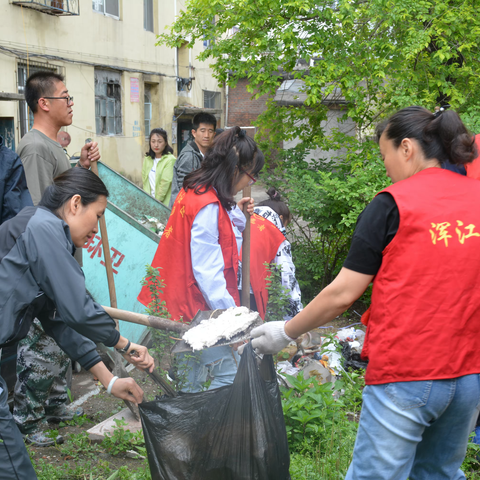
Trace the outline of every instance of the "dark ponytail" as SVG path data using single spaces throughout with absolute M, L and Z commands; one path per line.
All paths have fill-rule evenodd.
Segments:
M 267 192 L 269 199 L 258 203 L 258 206 L 264 206 L 269 207 L 277 213 L 278 215 L 283 217 L 283 223 L 287 222 L 288 224 L 291 220 L 291 213 L 286 203 L 282 199 L 280 195 L 274 187 L 270 187 Z
M 234 180 L 238 171 L 246 171 L 255 176 L 263 168 L 264 162 L 263 154 L 259 156 L 256 144 L 247 134 L 237 126 L 226 131 L 214 139 L 212 146 L 207 152 L 200 168 L 185 177 L 183 187 L 187 190 L 193 188 L 196 194 L 206 193 L 211 187 L 215 188 L 220 202 L 225 209 L 229 210 L 235 205 L 233 187 Z
M 443 163 L 447 161 L 459 165 L 471 162 L 477 157 L 477 151 L 474 141 L 474 136 L 469 133 L 456 111 L 448 110 L 434 114 L 421 106 L 412 106 L 400 110 L 386 121 L 377 126 L 376 137 L 378 142 L 383 132 L 386 138 L 392 140 L 397 149 L 404 138 L 413 138 L 418 142 L 427 160 L 436 159 Z
M 76 167 L 68 170 L 55 178 L 52 185 L 48 186 L 43 195 L 41 200 L 38 205 L 48 208 L 59 217 L 62 218 L 62 207 L 67 202 L 75 195 L 80 195 L 82 205 L 86 206 L 96 201 L 99 196 L 109 197 L 109 193 L 103 181 L 96 175 L 92 172 L 81 167 Z

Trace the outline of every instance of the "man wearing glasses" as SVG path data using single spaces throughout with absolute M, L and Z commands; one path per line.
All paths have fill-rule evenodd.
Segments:
M 21 140 L 17 152 L 22 160 L 26 174 L 28 187 L 34 204 L 38 204 L 45 189 L 52 184 L 54 178 L 70 168 L 70 163 L 63 149 L 57 141 L 57 136 L 61 128 L 72 124 L 73 114 L 73 97 L 69 96 L 68 90 L 63 81 L 63 76 L 49 71 L 41 71 L 33 74 L 27 79 L 25 90 L 25 99 L 34 117 L 33 127 Z M 97 143 L 93 142 L 82 146 L 79 164 L 88 169 L 91 161 L 97 161 L 100 157 Z
M 72 419 L 75 414 L 83 414 L 83 409 L 71 409 L 65 406 L 68 399 L 66 376 L 71 361 L 51 337 L 46 335 L 39 321 L 35 319 L 26 338 L 19 343 L 17 353 L 17 380 L 14 399 L 14 418 L 21 432 L 27 436 L 27 441 L 36 446 L 47 446 L 53 444 L 55 439 L 47 437 L 41 430 L 40 425 L 44 419 L 60 422 Z M 38 204 L 46 188 L 53 183 L 53 179 L 70 168 L 70 162 L 62 147 L 57 141 L 57 136 L 61 128 L 72 124 L 74 102 L 65 85 L 63 76 L 49 71 L 41 71 L 33 74 L 27 79 L 25 90 L 25 99 L 34 117 L 33 128 L 21 139 L 17 152 L 23 162 L 27 183 L 34 205 Z M 98 161 L 100 155 L 97 142 L 91 142 L 82 146 L 78 167 L 89 168 L 92 161 Z M 81 266 L 81 249 L 77 249 L 75 257 Z M 57 442 L 62 440 L 57 437 Z

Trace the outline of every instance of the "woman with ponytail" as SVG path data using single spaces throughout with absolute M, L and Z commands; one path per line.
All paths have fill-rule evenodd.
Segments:
M 478 335 L 480 323 L 480 189 L 478 181 L 441 168 L 444 161 L 459 165 L 468 165 L 477 155 L 474 139 L 453 110 L 433 114 L 424 108 L 415 106 L 402 109 L 377 128 L 380 151 L 387 173 L 393 184 L 379 193 L 359 216 L 348 257 L 337 278 L 294 318 L 288 322 L 270 322 L 252 331 L 252 345 L 262 354 L 275 354 L 300 335 L 333 319 L 352 305 L 373 281 L 371 306 L 362 319 L 367 329 L 362 355 L 370 361 L 366 371 L 361 417 L 352 462 L 345 479 L 465 479 L 464 475 L 459 469 L 465 456 L 469 434 L 473 429 L 480 404 L 480 356 L 478 352 Z
M 290 298 L 285 314 L 284 319 L 289 320 L 303 309 L 300 289 L 295 276 L 295 267 L 293 263 L 290 244 L 286 237 L 286 228 L 291 220 L 290 210 L 275 188 L 271 187 L 267 192 L 269 199 L 259 203 L 254 209 L 254 214 L 251 219 L 250 281 L 251 285 L 251 309 L 258 311 L 260 315 L 264 320 L 268 301 L 268 293 L 266 281 L 268 272 L 264 264 L 267 263 L 281 266 L 281 283 Z M 239 268 L 239 290 L 242 286 L 241 269 L 241 262 Z
M 249 213 L 253 215 L 253 200 L 245 197 L 236 205 L 234 195 L 255 181 L 255 177 L 263 166 L 263 157 L 258 157 L 256 143 L 238 127 L 233 127 L 215 139 L 200 168 L 185 177 L 183 185 L 173 205 L 171 214 L 151 266 L 161 269 L 160 274 L 166 285 L 163 292 L 159 292 L 160 299 L 164 301 L 173 320 L 189 323 L 198 311 L 221 309 L 238 306 L 240 301 L 237 285 L 238 255 L 242 240 L 241 233 L 245 226 L 245 218 L 242 212 L 243 205 L 248 202 Z M 193 392 L 200 391 L 208 375 L 214 378 L 209 388 L 215 388 L 232 383 L 237 369 L 238 355 L 229 347 L 217 347 L 200 351 L 197 361 L 180 360 L 187 380 L 184 390 Z M 137 299 L 146 306 L 152 302 L 149 287 L 145 285 Z
M 103 342 L 106 346 L 118 348 L 127 360 L 141 369 L 153 370 L 153 360 L 144 346 L 133 344 L 119 334 L 114 321 L 99 304 L 95 303 L 86 290 L 83 272 L 73 256 L 77 248 L 82 248 L 89 238 L 98 233 L 98 221 L 104 213 L 107 203 L 108 192 L 102 181 L 93 173 L 83 168 L 73 168 L 58 176 L 46 190 L 38 206 L 24 208 L 17 216 L 3 224 L 0 230 L 0 348 L 13 345 L 26 336 L 34 319 L 38 318 L 48 336 L 52 336 L 61 348 L 73 359 L 98 378 L 110 394 L 137 403 L 142 402 L 143 392 L 132 378 L 119 378 L 111 374 L 98 355 L 95 342 Z M 0 479 L 36 479 L 24 442 L 7 405 L 8 390 L 4 381 L 0 376 Z M 35 432 L 26 436 L 26 441 L 38 443 L 51 441 L 43 432 Z M 28 398 L 37 395 L 36 391 L 20 392 Z M 128 354 L 134 350 L 139 354 L 134 358 Z

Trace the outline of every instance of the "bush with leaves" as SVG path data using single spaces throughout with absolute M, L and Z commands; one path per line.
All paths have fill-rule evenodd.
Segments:
M 155 268 L 150 265 L 146 265 L 146 277 L 141 282 L 143 286 L 148 286 L 152 300 L 145 311 L 148 314 L 170 319 L 171 316 L 166 307 L 166 303 L 160 297 L 163 291 L 166 286 L 161 276 L 160 268 Z M 171 332 L 150 328 L 153 355 L 157 361 L 157 367 L 160 371 L 175 366 L 175 359 L 171 352 L 171 350 L 179 338 L 172 336 Z M 188 371 L 188 367 L 172 370 L 174 389 L 181 390 L 185 384 Z M 186 354 L 184 358 L 195 362 L 199 362 L 199 353 L 192 352 L 191 354 Z
M 357 430 L 356 415 L 360 407 L 358 400 L 361 396 L 361 389 L 363 385 L 362 375 L 358 373 L 349 374 L 352 380 L 344 383 L 338 380 L 333 387 L 331 383 L 320 384 L 315 377 L 304 379 L 301 373 L 296 377 L 286 376 L 293 388 L 281 388 L 283 409 L 291 455 L 291 472 L 292 480 L 309 479 L 340 479 L 344 477 L 350 463 Z M 339 397 L 335 392 L 340 390 L 345 394 Z
M 141 282 L 142 286 L 147 286 L 150 292 L 151 302 L 145 310 L 145 314 L 157 316 L 169 319 L 171 318 L 165 303 L 160 297 L 164 290 L 165 284 L 161 277 L 160 268 L 155 268 L 150 265 L 146 265 L 146 277 Z M 176 341 L 172 336 L 170 332 L 152 328 L 149 329 L 152 345 L 151 351 L 154 357 L 157 361 L 157 369 L 169 368 L 173 363 L 173 358 L 171 354 L 171 350 Z
M 266 309 L 265 320 L 266 322 L 270 321 L 283 320 L 285 315 L 287 315 L 287 308 L 289 304 L 290 295 L 287 288 L 282 285 L 282 266 L 279 264 L 265 262 L 264 265 L 267 271 L 266 284 L 266 288 L 268 292 L 268 301 Z
M 289 234 L 292 241 L 292 253 L 304 302 L 308 303 L 327 285 L 333 280 L 340 270 L 346 258 L 358 216 L 375 195 L 389 184 L 377 147 L 366 141 L 361 149 L 333 164 L 326 164 L 320 161 L 308 163 L 290 152 L 286 163 L 274 173 L 274 185 L 287 199 L 294 220 L 289 229 Z

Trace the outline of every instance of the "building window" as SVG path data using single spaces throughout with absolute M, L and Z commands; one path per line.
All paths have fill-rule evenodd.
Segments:
M 92 0 L 92 7 L 94 11 L 105 15 L 110 16 L 116 19 L 120 19 L 119 10 L 119 0 Z
M 45 64 L 29 62 L 28 66 L 22 63 L 18 63 L 18 93 L 24 94 L 25 87 L 28 76 L 39 71 L 49 71 L 57 73 L 60 73 L 57 68 Z M 19 102 L 20 137 L 23 137 L 31 128 L 33 124 L 33 114 L 28 107 L 27 102 L 23 100 Z
M 154 32 L 154 23 L 153 4 L 153 0 L 144 0 L 144 29 L 147 31 Z
M 219 92 L 215 92 L 211 91 L 203 90 L 204 106 L 204 108 L 217 109 L 221 109 L 221 93 Z
M 96 133 L 102 135 L 122 135 L 122 130 L 121 92 L 121 73 L 97 69 L 95 71 L 95 109 Z
M 151 85 L 145 84 L 144 89 L 145 87 L 144 104 L 144 110 L 145 136 L 148 138 L 151 130 L 152 112 L 152 92 Z

